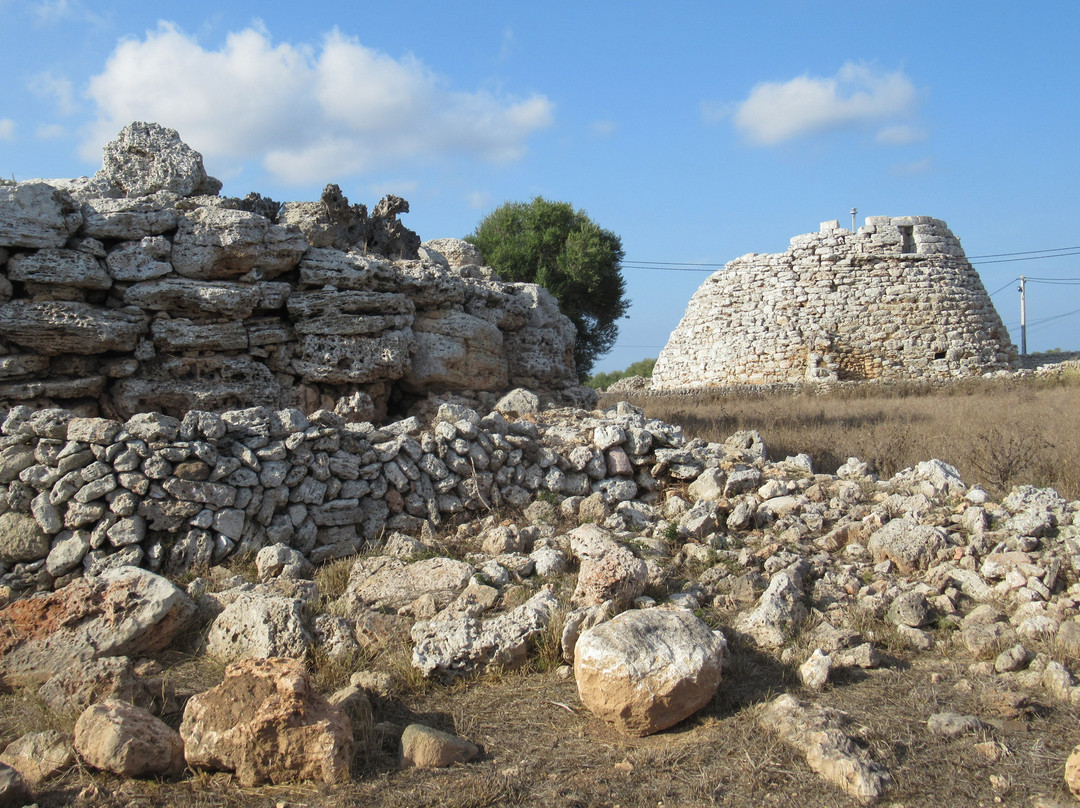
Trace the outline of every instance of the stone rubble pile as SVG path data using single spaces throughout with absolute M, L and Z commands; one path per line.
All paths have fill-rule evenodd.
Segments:
M 164 711 L 180 694 L 151 699 L 131 678 L 155 676 L 154 666 L 122 659 L 152 653 L 198 625 L 218 658 L 233 660 L 236 689 L 260 691 L 253 659 L 280 666 L 314 653 L 344 659 L 401 642 L 413 646 L 412 663 L 426 677 L 518 665 L 558 635 L 586 708 L 633 736 L 662 730 L 706 705 L 731 677 L 720 673 L 733 637 L 797 669 L 807 693 L 816 692 L 842 669 L 886 665 L 875 641 L 856 626 L 883 625 L 915 655 L 947 643 L 951 656 L 970 659 L 970 676 L 990 679 L 1020 715 L 1031 702 L 1080 706 L 1080 666 L 1055 660 L 1080 659 L 1080 506 L 1050 490 L 1021 486 L 997 503 L 936 459 L 879 481 L 854 457 L 834 474 L 815 473 L 806 455 L 771 461 L 759 434 L 743 431 L 721 444 L 686 439 L 679 430 L 622 403 L 606 411 L 555 409 L 509 417 L 446 404 L 425 428 L 415 419 L 379 429 L 260 409 L 176 420 L 147 414 L 123 424 L 56 413 L 12 412 L 2 430 L 7 444 L 8 501 L 0 547 L 7 559 L 34 551 L 37 560 L 13 560 L 4 580 L 63 588 L 15 600 L 0 610 L 0 676 L 12 683 L 39 669 L 49 699 L 125 699 L 147 714 Z M 202 717 L 190 698 L 180 735 L 206 750 L 212 735 L 233 752 L 186 752 L 188 765 L 241 772 L 250 784 L 297 776 L 334 783 L 346 775 L 336 752 L 355 738 L 359 755 L 373 736 L 363 684 L 307 709 L 339 738 L 290 754 L 289 775 L 272 773 L 275 717 L 256 735 L 238 728 L 258 719 L 259 707 Z M 842 718 L 784 695 L 760 715 L 762 723 L 804 754 L 813 770 L 862 801 L 888 791 L 892 777 L 844 731 Z M 315 582 L 311 559 L 325 561 L 383 533 L 390 534 L 354 560 L 345 590 L 329 602 Z M 74 504 L 101 508 L 98 521 L 65 526 L 71 511 L 51 502 L 52 491 L 79 491 L 112 474 L 116 487 Z M 228 573 L 217 564 L 227 540 L 256 553 L 257 583 Z M 197 575 L 185 593 L 152 572 L 118 564 L 126 560 Z M 108 465 L 125 453 L 160 470 L 83 472 L 93 464 Z M 150 771 L 173 771 L 175 737 L 161 738 Z M 101 605 L 122 581 L 141 595 L 129 605 Z M 83 559 L 54 579 L 58 553 L 85 546 Z M 90 681 L 80 685 L 56 659 L 80 660 Z M 58 511 L 52 538 L 39 523 L 45 501 Z M 980 725 L 961 715 L 949 723 L 937 716 L 926 730 Z M 104 742 L 86 737 L 75 748 L 86 761 Z M 455 483 L 429 500 L 417 492 L 448 478 Z M 129 625 L 112 644 L 99 640 L 106 625 Z M 201 465 L 203 480 L 176 475 L 182 464 Z M 122 485 L 134 473 L 148 482 L 142 495 Z M 95 727 L 127 724 L 100 709 Z M 712 631 L 696 614 L 714 613 L 725 628 Z M 305 501 L 291 492 L 318 489 L 323 501 Z M 277 487 L 253 482 L 268 473 L 283 475 Z M 112 510 L 121 497 L 135 506 L 127 516 Z M 76 467 L 81 485 L 56 483 Z M 126 622 L 116 619 L 138 602 L 143 610 Z M 559 586 L 560 578 L 577 570 L 577 586 Z M 140 541 L 116 545 L 114 536 L 143 535 Z M 363 495 L 344 497 L 349 484 L 367 488 Z M 48 469 L 53 485 L 33 493 Z M 72 470 L 47 464 L 74 457 Z M 147 533 L 128 532 L 138 516 Z M 98 672 L 103 659 L 122 660 Z
M 363 205 L 350 205 L 336 186 L 328 186 L 320 201 L 279 204 L 253 193 L 244 200 L 217 196 L 222 184 L 206 175 L 201 157 L 170 130 L 156 124 L 132 123 L 106 148 L 102 169 L 92 178 L 0 184 L 0 404 L 66 408 L 125 420 L 138 412 L 157 411 L 180 417 L 192 410 L 222 411 L 257 406 L 336 410 L 353 421 L 383 420 L 389 407 L 400 412 L 431 394 L 457 393 L 476 403 L 522 386 L 567 402 L 588 401 L 588 393 L 579 388 L 573 361 L 574 328 L 547 291 L 534 284 L 501 282 L 472 246 L 450 238 L 423 244 L 396 219 L 409 203 L 387 196 L 370 215 Z

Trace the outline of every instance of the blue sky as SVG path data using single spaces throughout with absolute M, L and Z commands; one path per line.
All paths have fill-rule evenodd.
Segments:
M 130 120 L 152 120 L 176 128 L 233 196 L 255 191 L 281 201 L 316 199 L 325 183 L 337 182 L 351 201 L 371 204 L 394 192 L 412 203 L 403 221 L 424 239 L 465 235 L 499 203 L 542 197 L 570 202 L 623 239 L 630 310 L 614 349 L 595 369 L 614 370 L 659 352 L 706 273 L 638 268 L 649 263 L 720 265 L 747 252 L 783 252 L 791 236 L 816 230 L 820 221 L 871 215 L 931 215 L 946 220 L 971 257 L 1024 252 L 1023 261 L 974 260 L 1017 345 L 1020 341 L 1017 277 L 1080 280 L 1080 48 L 1080 2 L 1054 2 L 674 2 L 565 2 L 317 3 L 297 4 L 59 0 L 0 0 L 5 46 L 0 52 L 0 176 L 20 178 L 86 176 L 100 167 L 101 146 Z M 1028 350 L 1079 349 L 1080 284 L 1035 282 L 1028 285 Z M 1030 252 L 1071 247 L 1074 256 Z

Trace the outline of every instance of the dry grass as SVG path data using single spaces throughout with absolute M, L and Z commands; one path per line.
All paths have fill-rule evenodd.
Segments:
M 1034 795 L 1067 799 L 1062 776 L 1065 759 L 1077 740 L 1077 710 L 1058 703 L 1021 721 L 1001 721 L 980 696 L 987 683 L 969 677 L 966 660 L 945 652 L 895 658 L 887 668 L 839 676 L 820 694 L 801 691 L 791 670 L 772 657 L 735 641 L 718 696 L 700 713 L 665 732 L 641 739 L 620 735 L 582 708 L 573 681 L 552 673 L 500 672 L 429 688 L 410 696 L 374 700 L 375 720 L 402 726 L 417 721 L 466 736 L 482 747 L 481 757 L 467 765 L 438 770 L 398 770 L 396 735 L 384 735 L 359 767 L 355 782 L 334 788 L 309 785 L 239 789 L 227 775 L 196 774 L 176 783 L 129 782 L 80 770 L 38 799 L 42 808 L 70 804 L 75 793 L 89 785 L 99 789 L 92 805 L 194 808 L 205 806 L 319 808 L 454 806 L 461 808 L 544 805 L 639 808 L 662 806 L 798 806 L 808 808 L 851 808 L 859 804 L 812 773 L 803 757 L 758 726 L 761 704 L 785 691 L 846 712 L 853 718 L 849 730 L 892 774 L 896 783 L 883 804 L 919 807 L 1031 804 Z M 982 733 L 943 739 L 927 732 L 926 719 L 940 710 L 979 715 L 989 726 Z M 994 762 L 978 744 L 994 741 L 1002 756 Z
M 812 458 L 815 470 L 831 474 L 852 455 L 870 463 L 883 478 L 933 457 L 955 466 L 969 485 L 978 483 L 996 496 L 1021 483 L 1053 487 L 1068 499 L 1080 499 L 1080 379 L 1069 375 L 1054 379 L 1018 379 L 972 380 L 938 388 L 910 385 L 865 385 L 837 388 L 830 392 L 775 392 L 750 395 L 704 393 L 692 396 L 655 396 L 627 397 L 652 417 L 682 425 L 689 436 L 720 442 L 737 430 L 752 429 L 762 433 L 771 458 L 806 453 Z

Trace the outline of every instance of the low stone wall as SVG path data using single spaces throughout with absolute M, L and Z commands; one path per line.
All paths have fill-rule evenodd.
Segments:
M 787 252 L 779 254 L 749 254 L 727 264 L 700 287 L 655 365 L 651 384 L 656 390 L 701 389 L 728 385 L 832 382 L 850 380 L 950 379 L 1008 369 L 1016 350 L 977 273 L 967 260 L 958 240 L 942 220 L 920 217 L 870 217 L 854 234 L 832 222 L 823 223 L 820 232 L 794 237 Z
M 514 417 L 538 407 L 536 396 L 517 390 L 485 417 L 462 405 L 444 404 L 428 425 L 413 417 L 379 428 L 369 423 L 349 423 L 329 410 L 306 416 L 297 409 L 252 408 L 218 414 L 192 410 L 181 420 L 163 414 L 141 413 L 124 422 L 82 417 L 61 409 L 12 408 L 0 428 L 0 582 L 16 589 L 59 587 L 74 577 L 132 564 L 173 576 L 278 542 L 291 546 L 316 563 L 350 555 L 394 529 L 418 535 L 457 515 L 530 504 L 544 490 L 566 498 L 602 492 L 607 501 L 655 498 L 656 484 L 649 472 L 661 447 L 683 445 L 681 430 L 658 422 L 646 422 L 627 409 L 627 417 L 590 418 L 580 411 L 553 411 Z

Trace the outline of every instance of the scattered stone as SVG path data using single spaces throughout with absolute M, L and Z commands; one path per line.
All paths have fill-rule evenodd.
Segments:
M 883 796 L 893 783 L 892 777 L 885 768 L 873 760 L 843 729 L 849 717 L 841 712 L 811 705 L 784 694 L 769 702 L 760 715 L 759 722 L 766 728 L 778 734 L 785 742 L 805 755 L 809 766 L 826 780 L 863 803 L 871 803 Z
M 827 682 L 832 665 L 832 658 L 818 647 L 812 654 L 799 668 L 799 676 L 804 686 L 811 690 L 821 690 Z
M 487 620 L 467 615 L 458 617 L 451 613 L 428 621 L 417 622 L 412 629 L 413 649 L 412 664 L 428 677 L 436 671 L 465 672 L 493 664 L 500 665 L 510 669 L 520 666 L 525 660 L 529 641 L 547 628 L 559 603 L 550 587 L 545 587 L 524 604 L 509 612 Z
M 207 635 L 206 653 L 227 661 L 251 658 L 290 657 L 299 659 L 305 657 L 313 640 L 305 621 L 303 604 L 301 600 L 265 591 L 240 592 L 215 619 Z
M 782 571 L 775 574 L 753 610 L 740 614 L 735 623 L 736 630 L 751 636 L 760 647 L 768 649 L 780 648 L 793 636 L 794 632 L 807 617 L 807 611 L 802 602 L 802 592 L 790 572 Z
M 77 753 L 93 767 L 127 777 L 175 776 L 184 770 L 184 746 L 179 733 L 148 712 L 123 701 L 108 699 L 86 709 L 78 718 L 74 732 L 74 747 Z
M 15 808 L 31 804 L 31 794 L 20 772 L 5 763 L 0 762 L 0 806 Z
M 0 762 L 18 771 L 29 785 L 36 788 L 39 784 L 61 773 L 75 764 L 75 758 L 72 746 L 73 737 L 69 734 L 56 730 L 46 730 L 25 735 L 7 745 L 0 757 Z M 0 805 L 6 804 L 0 796 Z
M 1066 762 L 1064 777 L 1066 785 L 1071 793 L 1078 798 L 1080 798 L 1080 744 L 1073 749 Z
M 896 564 L 901 574 L 908 575 L 924 570 L 933 563 L 938 552 L 947 546 L 946 534 L 941 529 L 927 525 L 923 525 L 906 518 L 892 520 L 871 535 L 866 546 L 876 562 L 888 560 Z
M 455 763 L 466 763 L 479 755 L 479 748 L 468 740 L 416 723 L 407 726 L 401 736 L 402 756 L 402 767 L 433 768 L 449 766 Z
M 165 578 L 135 567 L 122 566 L 92 578 L 79 578 L 60 590 L 15 601 L 0 610 L 0 675 L 12 684 L 42 682 L 51 675 L 102 657 L 146 655 L 170 646 L 196 612 L 195 604 L 180 590 Z
M 574 650 L 574 671 L 581 700 L 591 712 L 629 735 L 642 736 L 663 730 L 690 716 L 710 701 L 719 687 L 725 643 L 690 611 L 650 609 L 623 613 L 582 633 Z
M 986 725 L 976 717 L 971 715 L 961 715 L 950 712 L 943 712 L 932 715 L 927 722 L 927 729 L 934 734 L 949 737 L 976 733 L 986 729 Z
M 246 659 L 227 667 L 223 683 L 188 700 L 180 730 L 188 766 L 235 773 L 238 782 L 246 788 L 264 783 L 279 784 L 297 780 L 333 783 L 348 781 L 353 746 L 352 729 L 345 713 L 314 694 L 302 662 L 290 659 Z

